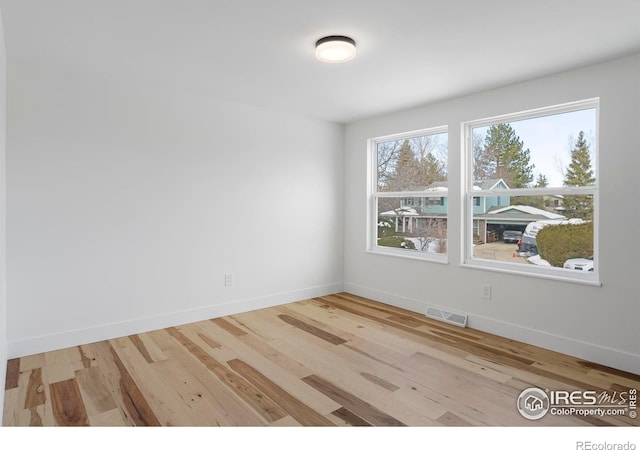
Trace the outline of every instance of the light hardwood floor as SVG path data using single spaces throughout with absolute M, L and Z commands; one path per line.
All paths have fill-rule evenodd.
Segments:
M 523 418 L 516 409 L 516 399 L 522 390 L 533 386 L 554 390 L 626 391 L 640 388 L 640 376 L 470 329 L 463 329 L 427 319 L 421 315 L 347 294 L 336 294 L 286 305 L 10 360 L 8 365 L 3 425 L 186 426 L 530 426 L 640 425 L 640 420 L 623 417 L 546 416 L 537 422 Z

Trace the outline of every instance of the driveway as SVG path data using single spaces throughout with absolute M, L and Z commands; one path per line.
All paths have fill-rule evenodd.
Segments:
M 519 263 L 528 264 L 525 258 L 517 255 L 515 252 L 517 251 L 517 244 L 509 243 L 505 243 L 501 241 L 494 242 L 478 245 L 473 248 L 474 257 L 476 258 L 503 261 L 515 263 Z

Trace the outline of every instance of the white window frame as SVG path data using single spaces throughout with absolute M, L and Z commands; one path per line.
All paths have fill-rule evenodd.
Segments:
M 422 136 L 449 133 L 448 126 L 440 126 L 430 128 L 372 138 L 368 140 L 367 156 L 368 176 L 367 182 L 368 186 L 367 237 L 367 252 L 376 254 L 448 264 L 449 251 L 447 246 L 447 253 L 442 254 L 414 251 L 377 245 L 378 229 L 378 213 L 377 202 L 379 198 L 411 198 L 448 197 L 448 191 L 429 192 L 417 191 L 378 192 L 377 153 L 377 145 L 381 143 L 413 138 Z M 447 200 L 447 240 L 450 240 L 449 229 L 449 223 L 450 217 L 449 210 L 451 206 Z
M 600 176 L 598 160 L 599 120 L 599 98 L 579 101 L 465 122 L 461 124 L 461 130 L 463 146 L 462 151 L 462 196 L 461 200 L 463 221 L 461 266 L 470 268 L 486 270 L 600 286 L 599 256 L 599 180 Z M 496 191 L 486 190 L 474 190 L 472 177 L 473 171 L 472 132 L 473 128 L 481 127 L 583 110 L 593 108 L 596 112 L 595 137 L 592 150 L 594 157 L 592 161 L 596 174 L 596 185 L 584 187 L 570 186 L 543 188 L 532 188 L 510 189 L 508 193 L 510 197 L 545 195 L 593 195 L 594 257 L 594 272 L 584 272 L 554 267 L 538 266 L 531 264 L 522 264 L 476 258 L 473 257 L 473 197 L 491 197 L 496 195 Z

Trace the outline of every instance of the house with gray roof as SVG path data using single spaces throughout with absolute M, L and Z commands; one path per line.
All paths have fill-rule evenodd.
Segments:
M 510 189 L 502 178 L 474 181 L 473 190 L 484 191 L 488 190 L 496 191 L 496 196 L 482 196 L 474 197 L 473 204 L 473 215 L 474 241 L 479 244 L 500 239 L 503 231 L 509 229 L 524 231 L 527 224 L 541 220 L 567 219 L 564 215 L 527 205 L 511 205 L 511 196 L 504 192 Z M 425 197 L 408 197 L 401 199 L 400 208 L 381 213 L 380 216 L 395 221 L 395 232 L 413 234 L 428 227 L 432 229 L 434 222 L 446 225 L 448 204 L 448 196 L 431 196 Z M 448 181 L 437 181 L 421 190 L 430 194 L 441 192 L 448 193 Z

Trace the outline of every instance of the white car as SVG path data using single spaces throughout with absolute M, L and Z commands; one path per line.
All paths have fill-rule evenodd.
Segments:
M 565 261 L 563 268 L 567 269 L 571 269 L 585 271 L 589 271 L 593 272 L 594 268 L 593 261 L 593 257 L 586 258 L 576 258 Z

